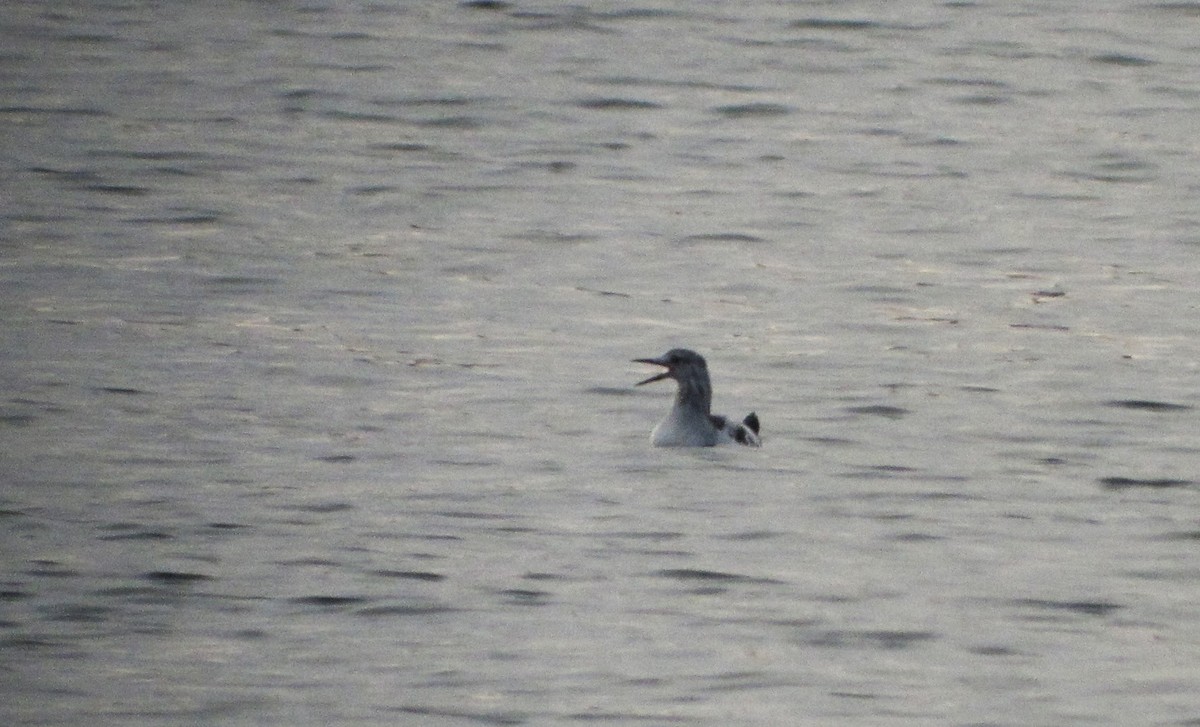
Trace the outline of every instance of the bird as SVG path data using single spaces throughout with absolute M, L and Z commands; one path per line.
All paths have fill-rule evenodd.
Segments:
M 682 446 L 713 446 L 727 441 L 755 447 L 762 446 L 759 434 L 760 424 L 757 416 L 753 411 L 740 422 L 711 413 L 712 389 L 705 359 L 699 354 L 689 349 L 675 348 L 656 358 L 633 359 L 633 362 L 661 366 L 666 370 L 637 383 L 638 386 L 669 378 L 676 380 L 678 388 L 672 409 L 654 429 L 651 435 L 652 444 L 659 447 Z

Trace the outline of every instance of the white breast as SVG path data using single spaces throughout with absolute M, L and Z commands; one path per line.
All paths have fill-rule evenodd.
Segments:
M 654 429 L 651 436 L 652 444 L 656 446 L 714 446 L 718 440 L 718 432 L 707 419 L 694 416 L 686 416 L 689 412 L 675 408 Z

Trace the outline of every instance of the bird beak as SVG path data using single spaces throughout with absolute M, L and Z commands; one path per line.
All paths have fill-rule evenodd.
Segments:
M 650 377 L 634 385 L 639 386 L 661 380 L 669 377 L 671 372 L 668 366 L 668 370 Z M 668 365 L 659 359 L 634 359 L 633 362 L 642 363 L 666 367 Z

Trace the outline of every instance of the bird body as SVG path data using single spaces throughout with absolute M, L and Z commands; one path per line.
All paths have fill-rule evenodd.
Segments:
M 752 413 L 739 422 L 711 413 L 711 384 L 704 358 L 693 351 L 686 349 L 673 349 L 660 357 L 634 360 L 636 362 L 662 366 L 667 370 L 636 384 L 641 385 L 668 378 L 676 380 L 678 388 L 672 408 L 666 417 L 652 430 L 651 441 L 656 446 L 713 446 L 719 443 L 734 442 L 751 446 L 761 446 L 757 414 Z

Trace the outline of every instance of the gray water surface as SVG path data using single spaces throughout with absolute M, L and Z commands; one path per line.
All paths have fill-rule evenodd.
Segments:
M 1197 385 L 1200 271 L 1200 6 L 1194 3 L 1100 2 L 361 2 L 59 3 L 9 2 L 0 30 L 0 714 L 5 725 L 1138 725 L 1200 725 L 1200 457 Z M 670 386 L 631 387 L 648 372 L 632 360 L 676 346 L 696 348 L 710 360 L 718 412 L 763 419 L 763 449 L 658 450 L 647 437 L 670 403 Z

